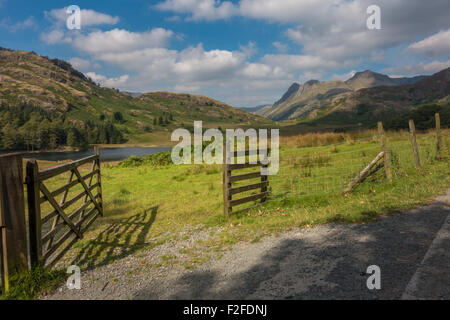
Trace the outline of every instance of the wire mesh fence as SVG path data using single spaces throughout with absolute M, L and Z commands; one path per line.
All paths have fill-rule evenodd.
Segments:
M 294 153 L 292 151 L 280 154 L 280 169 L 277 175 L 270 178 L 272 194 L 272 198 L 287 198 L 337 193 L 339 192 L 380 152 L 380 145 L 376 142 L 364 142 L 360 144 L 350 145 L 344 143 L 337 145 L 321 147 L 307 148 L 303 148 Z
M 346 185 L 366 167 L 382 150 L 378 136 L 374 135 L 363 139 L 347 141 L 327 146 L 292 148 L 280 151 L 280 169 L 277 175 L 270 177 L 270 201 L 284 200 L 309 196 L 316 196 L 336 194 L 340 194 Z M 387 134 L 387 149 L 390 155 L 391 166 L 394 176 L 415 169 L 411 140 L 408 132 L 392 132 Z M 436 137 L 432 134 L 419 134 L 417 140 L 421 165 L 428 165 L 437 160 Z M 442 136 L 443 143 L 442 154 L 449 154 L 449 147 L 448 130 Z M 384 180 L 384 168 L 378 168 L 377 177 L 380 181 Z

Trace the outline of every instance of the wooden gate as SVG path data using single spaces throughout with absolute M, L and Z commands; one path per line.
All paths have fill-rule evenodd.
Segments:
M 8 291 L 9 287 L 9 283 L 8 270 L 7 266 L 5 265 L 6 259 L 4 252 L 5 245 L 4 244 L 6 235 L 3 230 L 7 227 L 3 225 L 0 225 L 0 292 L 7 291 Z
M 95 155 L 59 166 L 40 171 L 35 160 L 28 161 L 26 168 L 26 177 L 29 217 L 30 251 L 31 266 L 42 264 L 48 266 L 53 266 L 72 246 L 76 242 L 83 237 L 85 232 L 98 216 L 103 216 L 101 176 L 99 152 L 95 147 Z M 48 188 L 47 180 L 69 172 L 68 182 L 52 191 Z M 80 166 L 92 163 L 90 172 L 82 176 L 79 171 Z M 77 192 L 71 199 L 67 199 L 71 189 Z M 49 212 L 41 213 L 45 203 Z M 82 192 L 75 190 L 81 186 Z M 56 198 L 61 195 L 59 202 Z
M 268 188 L 269 184 L 268 175 L 261 175 L 261 167 L 267 168 L 269 165 L 263 164 L 259 161 L 259 155 L 257 163 L 248 163 L 248 157 L 252 154 L 258 154 L 259 150 L 246 150 L 240 154 L 236 151 L 233 153 L 228 153 L 227 148 L 224 144 L 223 153 L 223 187 L 224 209 L 224 214 L 228 216 L 235 213 L 250 209 L 251 207 L 237 210 L 233 212 L 233 207 L 250 202 L 261 200 L 261 202 L 267 201 L 268 193 Z M 237 175 L 232 175 L 232 171 L 243 170 L 241 169 L 256 168 L 259 170 L 255 172 L 248 172 Z M 234 196 L 253 190 L 258 190 L 258 193 L 249 195 L 234 199 Z M 235 186 L 236 183 L 246 180 L 256 180 L 257 178 L 259 182 L 254 181 L 252 184 Z M 245 157 L 245 160 L 243 164 L 230 164 L 236 162 L 232 159 L 240 157 Z M 262 150 L 268 156 L 270 149 L 266 150 Z

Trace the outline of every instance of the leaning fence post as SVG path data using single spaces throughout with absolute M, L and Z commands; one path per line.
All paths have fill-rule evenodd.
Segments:
M 101 211 L 100 213 L 102 217 L 104 215 L 103 210 L 103 200 L 102 193 L 101 174 L 101 170 L 100 155 L 100 151 L 98 147 L 99 146 L 94 146 L 94 152 L 97 157 L 96 161 L 96 165 L 99 171 L 97 175 L 97 185 L 98 183 L 97 191 L 99 198 L 99 199 L 98 203 L 101 209 Z
M 0 226 L 2 226 L 2 244 L 3 268 L 6 276 L 11 276 L 22 273 L 28 269 L 26 224 L 24 199 L 23 176 L 23 170 L 22 158 L 20 154 L 11 154 L 0 156 Z M 8 285 L 8 280 L 4 280 L 5 285 Z
M 39 168 L 35 159 L 34 159 L 27 162 L 26 171 L 26 179 L 28 200 L 29 220 L 30 249 L 30 255 L 31 267 L 37 266 L 42 260 L 41 226 L 40 197 L 40 193 L 38 175 Z
M 380 139 L 381 147 L 381 148 L 384 153 L 384 160 L 385 174 L 388 181 L 390 184 L 392 181 L 391 169 L 390 162 L 391 162 L 390 157 L 390 153 L 387 149 L 387 144 L 383 126 L 382 122 L 378 122 L 378 131 Z
M 439 158 L 441 157 L 442 147 L 442 141 L 440 129 L 440 117 L 439 113 L 437 113 L 435 114 L 436 128 L 436 136 L 437 142 L 436 146 L 437 150 L 437 158 Z
M 419 154 L 418 147 L 416 139 L 416 133 L 414 121 L 411 118 L 409 121 L 410 134 L 410 138 L 413 150 L 415 167 L 418 169 L 421 167 Z

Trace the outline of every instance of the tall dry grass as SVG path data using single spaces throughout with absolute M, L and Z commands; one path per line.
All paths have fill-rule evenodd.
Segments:
M 344 143 L 353 143 L 359 140 L 365 140 L 378 139 L 378 135 L 377 130 L 373 129 L 368 130 L 354 132 L 344 133 L 334 133 L 330 132 L 322 133 L 311 133 L 287 136 L 280 137 L 280 147 L 308 147 L 323 146 Z

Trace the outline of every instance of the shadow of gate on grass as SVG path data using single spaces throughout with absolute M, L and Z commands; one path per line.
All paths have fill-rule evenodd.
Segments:
M 130 217 L 118 220 L 110 224 L 107 228 L 100 232 L 96 238 L 83 245 L 79 252 L 73 260 L 72 264 L 85 267 L 91 269 L 108 264 L 115 260 L 124 258 L 147 246 L 146 237 L 156 218 L 159 206 L 155 206 Z

